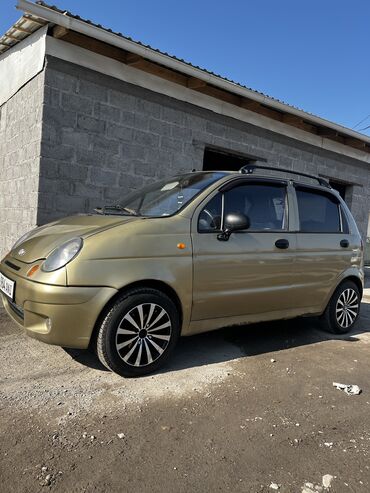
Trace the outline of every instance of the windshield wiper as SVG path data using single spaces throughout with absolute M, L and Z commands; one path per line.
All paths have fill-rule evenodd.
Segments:
M 140 214 L 134 210 L 130 208 L 124 207 L 119 204 L 114 204 L 116 205 L 108 205 L 94 209 L 96 212 L 103 215 L 107 213 L 107 211 L 116 211 L 123 214 L 124 215 L 128 214 L 134 216 L 140 216 Z

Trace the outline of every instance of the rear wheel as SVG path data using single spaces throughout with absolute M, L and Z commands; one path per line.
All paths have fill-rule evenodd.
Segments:
M 168 296 L 161 292 L 153 289 L 137 289 L 124 294 L 112 305 L 103 318 L 98 333 L 96 345 L 99 359 L 107 368 L 125 377 L 131 377 L 145 375 L 161 368 L 169 358 L 177 342 L 180 331 L 179 315 L 176 306 Z
M 351 281 L 345 281 L 336 289 L 324 313 L 321 317 L 321 322 L 324 329 L 332 333 L 341 334 L 347 333 L 352 329 L 358 318 L 360 310 L 360 303 L 361 299 L 359 290 L 356 285 L 356 284 Z

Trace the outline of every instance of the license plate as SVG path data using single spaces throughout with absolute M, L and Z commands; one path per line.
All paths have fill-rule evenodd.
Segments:
M 14 292 L 15 282 L 9 279 L 0 272 L 0 291 L 1 291 L 12 300 L 14 299 Z

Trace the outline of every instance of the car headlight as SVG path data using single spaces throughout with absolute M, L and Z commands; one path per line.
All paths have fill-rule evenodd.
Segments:
M 35 228 L 30 231 L 29 231 L 20 237 L 14 244 L 11 249 L 12 250 L 13 250 L 27 239 L 37 228 Z
M 41 269 L 46 272 L 51 272 L 63 267 L 73 259 L 78 254 L 81 249 L 83 245 L 83 240 L 80 238 L 74 238 L 61 245 L 51 252 L 42 265 Z

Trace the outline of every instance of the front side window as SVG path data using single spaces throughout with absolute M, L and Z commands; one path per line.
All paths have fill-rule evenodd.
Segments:
M 331 233 L 340 232 L 341 228 L 339 208 L 339 202 L 335 197 L 327 193 L 299 187 L 296 191 L 298 206 L 300 225 L 300 232 L 310 232 Z
M 222 204 L 223 198 L 221 193 L 217 193 L 206 205 L 202 210 L 199 216 L 198 221 L 198 230 L 201 232 L 216 232 L 221 230 L 222 224 Z
M 227 214 L 234 213 L 241 213 L 248 217 L 250 222 L 250 231 L 258 231 L 281 230 L 286 229 L 286 214 L 287 210 L 286 189 L 284 186 L 279 186 L 272 184 L 245 184 L 234 188 L 224 193 L 220 193 L 211 199 L 202 210 L 199 216 L 198 223 L 198 230 L 201 232 L 214 232 L 222 229 L 223 219 Z
M 280 230 L 285 229 L 286 191 L 285 187 L 266 184 L 250 184 L 235 188 L 225 193 L 224 210 L 225 215 L 236 212 L 242 213 L 248 217 L 250 221 L 250 230 L 260 231 L 267 230 Z

